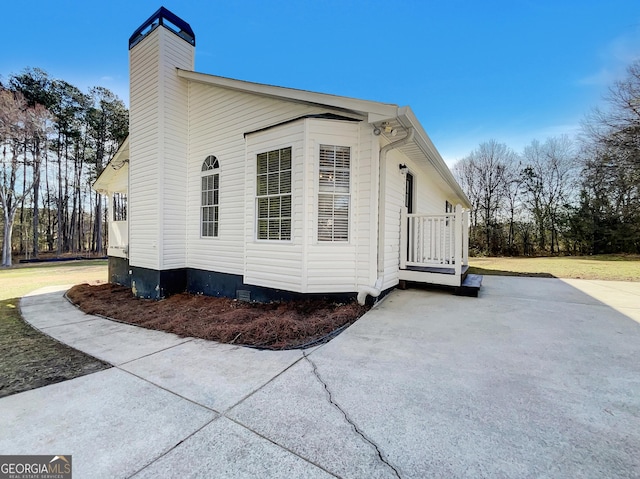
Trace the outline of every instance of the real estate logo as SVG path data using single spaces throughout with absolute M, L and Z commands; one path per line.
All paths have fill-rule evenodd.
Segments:
M 0 479 L 72 479 L 72 455 L 0 455 Z

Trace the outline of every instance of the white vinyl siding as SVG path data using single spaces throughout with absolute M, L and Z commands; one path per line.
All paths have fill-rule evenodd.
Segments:
M 292 122 L 288 121 L 301 116 L 328 112 L 325 108 L 282 101 L 190 81 L 189 160 L 187 239 L 188 267 L 225 273 L 242 275 L 245 284 L 305 293 L 356 292 L 360 285 L 372 286 L 376 280 L 377 162 L 378 137 L 373 137 L 368 123 L 309 118 Z M 291 147 L 291 239 L 287 241 L 259 240 L 257 220 L 257 154 Z M 348 241 L 318 241 L 319 148 L 321 144 L 346 146 L 350 148 L 350 196 Z M 201 171 L 202 159 L 213 150 L 218 158 L 224 158 L 220 180 L 219 234 L 213 249 L 210 240 L 200 235 Z
M 304 222 L 304 193 L 303 180 L 305 171 L 303 142 L 304 122 L 297 121 L 246 136 L 246 175 L 244 216 L 245 220 L 245 234 L 244 283 L 253 285 L 299 292 L 304 292 L 304 233 L 306 226 Z M 291 197 L 290 230 L 290 240 L 259 240 L 258 209 L 258 154 L 290 149 L 290 159 L 284 159 L 284 167 L 290 162 L 290 194 L 284 194 Z M 280 188 L 280 179 L 273 176 L 271 191 L 275 198 Z
M 356 292 L 360 286 L 373 286 L 378 274 L 377 254 L 378 200 L 378 153 L 385 139 L 373 136 L 371 121 L 377 117 L 356 108 L 332 108 L 318 103 L 281 99 L 278 94 L 253 94 L 232 82 L 210 83 L 206 76 L 185 73 L 193 70 L 194 48 L 172 32 L 159 26 L 130 51 L 131 87 L 129 205 L 129 232 L 125 221 L 117 222 L 123 226 L 118 237 L 113 232 L 113 244 L 122 244 L 122 251 L 130 251 L 131 265 L 158 270 L 185 267 L 243 276 L 245 284 L 306 293 Z M 385 288 L 397 283 L 400 213 L 404 200 L 404 178 L 398 173 L 398 162 L 405 163 L 415 175 L 415 213 L 439 212 L 445 199 L 451 200 L 451 190 L 429 161 L 411 162 L 407 158 L 424 159 L 418 147 L 412 144 L 390 151 L 386 162 L 387 196 L 384 203 L 385 235 L 384 252 Z M 266 173 L 258 173 L 258 154 L 285 150 L 290 149 L 289 177 L 279 158 L 277 171 L 271 171 L 267 154 Z M 212 149 L 225 161 L 223 171 L 202 172 L 202 161 Z M 348 166 L 340 162 L 335 147 L 348 150 Z M 259 192 L 260 174 L 266 178 L 266 191 Z M 331 154 L 329 148 L 334 148 L 332 160 L 320 158 Z M 351 116 L 353 121 L 326 114 Z M 331 183 L 319 177 L 332 175 Z M 299 99 L 303 92 L 291 92 Z
M 350 173 L 351 148 L 344 146 L 320 145 L 319 158 L 318 213 L 318 241 L 349 241 Z
M 370 244 L 375 241 L 375 234 L 371 234 L 371 207 L 376 205 L 374 198 L 377 176 L 372 177 L 373 160 L 371 156 L 372 134 L 366 123 L 317 119 L 307 119 L 306 124 L 306 136 L 307 171 L 305 185 L 306 210 L 305 251 L 305 292 L 310 293 L 337 292 L 356 292 L 360 285 L 374 285 L 376 278 L 375 255 L 370 255 Z M 319 241 L 318 208 L 320 197 L 320 153 L 321 145 L 337 145 L 350 148 L 350 172 L 348 241 Z
M 159 91 L 158 85 L 160 54 L 159 41 L 160 29 L 156 29 L 130 52 L 130 157 L 136 160 L 129 163 L 129 207 L 130 265 L 159 269 L 158 239 L 160 231 L 159 205 L 161 201 L 159 185 L 160 177 L 160 169 L 157 164 L 159 153 L 158 113 Z
M 257 240 L 291 240 L 291 214 L 292 210 L 291 189 L 292 164 L 291 147 L 261 153 L 257 155 L 256 199 L 257 203 Z
M 284 142 L 254 150 L 247 156 L 247 142 L 251 135 L 245 140 L 244 134 L 277 124 L 306 114 L 319 113 L 321 108 L 267 98 L 190 81 L 189 147 L 187 225 L 187 243 L 188 267 L 231 274 L 243 275 L 245 262 L 260 262 L 265 252 L 256 252 L 256 259 L 245 245 L 256 240 L 256 224 L 255 203 L 256 199 L 255 168 L 257 153 L 291 145 Z M 220 228 L 214 249 L 209 238 L 202 238 L 200 234 L 200 192 L 201 184 L 200 171 L 203 158 L 212 151 L 222 160 L 221 167 L 219 218 Z M 272 287 L 278 287 L 279 281 L 271 281 Z M 295 178 L 292 182 L 294 190 L 297 186 Z M 297 234 L 292 230 L 292 239 Z M 265 268 L 272 272 L 274 268 Z
M 188 82 L 178 77 L 176 68 L 193 70 L 194 48 L 167 28 L 157 27 L 130 51 L 130 172 L 129 205 L 130 265 L 159 270 L 185 267 L 187 254 L 185 246 L 187 185 L 185 178 L 187 174 L 188 140 Z
M 399 172 L 398 164 L 405 164 L 414 177 L 414 214 L 441 214 L 447 196 L 444 192 L 445 187 L 439 174 L 430 163 L 417 163 L 412 160 L 400 150 L 391 150 L 387 156 L 386 167 L 385 234 L 385 252 L 384 259 L 385 279 L 383 290 L 398 285 L 399 256 L 401 247 L 406 249 L 406 245 L 400 245 L 399 241 L 400 233 L 400 212 L 405 205 L 406 177 Z
M 161 122 L 164 157 L 165 161 L 161 188 L 163 199 L 161 235 L 162 241 L 162 249 L 161 270 L 186 267 L 186 251 L 185 244 L 186 230 L 187 186 L 184 179 L 187 174 L 188 138 L 188 83 L 178 77 L 176 68 L 194 69 L 194 48 L 184 40 L 165 28 L 161 28 L 167 40 L 163 44 L 165 61 L 163 65 L 164 84 L 162 91 L 165 115 Z

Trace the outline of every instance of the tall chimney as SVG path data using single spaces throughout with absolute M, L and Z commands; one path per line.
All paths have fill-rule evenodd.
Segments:
M 185 288 L 180 279 L 168 281 L 168 277 L 184 276 L 186 265 L 186 170 L 188 147 L 188 82 L 178 77 L 177 69 L 194 70 L 195 36 L 189 24 L 162 7 L 138 28 L 129 39 L 130 99 L 129 242 L 129 258 L 133 292 L 140 297 L 160 298 Z

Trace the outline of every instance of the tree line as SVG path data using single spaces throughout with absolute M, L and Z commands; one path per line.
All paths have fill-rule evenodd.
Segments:
M 625 78 L 614 83 L 605 98 L 603 107 L 597 108 L 584 119 L 580 135 L 573 140 L 566 136 L 548 138 L 543 141 L 534 140 L 520 152 L 516 152 L 507 145 L 494 140 L 482 143 L 472 152 L 454 165 L 453 171 L 472 204 L 470 235 L 471 254 L 506 255 L 640 253 L 640 60 L 628 67 Z
M 520 152 L 513 151 L 508 145 L 492 140 L 485 142 L 453 166 L 453 171 L 472 204 L 470 242 L 471 253 L 497 255 L 640 253 L 640 60 L 627 69 L 626 76 L 611 86 L 602 108 L 596 109 L 584 119 L 581 136 L 574 140 L 562 136 L 533 141 Z M 36 258 L 44 252 L 58 256 L 67 253 L 102 253 L 106 250 L 105 207 L 101 194 L 91 191 L 91 186 L 128 134 L 128 112 L 121 99 L 104 87 L 94 87 L 85 92 L 66 81 L 52 78 L 43 70 L 34 67 L 0 82 L 0 203 L 2 242 L 2 266 L 11 265 L 12 253 Z
M 104 87 L 92 87 L 86 93 L 66 81 L 52 78 L 43 69 L 29 68 L 0 82 L 0 211 L 2 215 L 2 266 L 11 266 L 13 253 L 36 258 L 45 252 L 58 256 L 68 253 L 85 253 L 102 254 L 106 249 L 105 219 L 105 205 L 100 194 L 91 190 L 91 186 L 128 134 L 128 111 L 121 99 Z

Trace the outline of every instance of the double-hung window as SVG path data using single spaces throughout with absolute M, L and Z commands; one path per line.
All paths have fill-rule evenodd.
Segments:
M 291 240 L 292 197 L 291 193 L 292 165 L 292 148 L 288 147 L 257 154 L 257 189 L 256 193 L 257 213 L 257 240 Z
M 219 162 L 215 156 L 209 155 L 202 164 L 201 171 L 201 237 L 217 237 L 219 230 L 219 173 L 217 173 L 219 166 Z
M 349 241 L 350 180 L 351 154 L 351 148 L 346 146 L 320 145 L 319 158 L 318 220 L 318 241 L 341 242 Z

